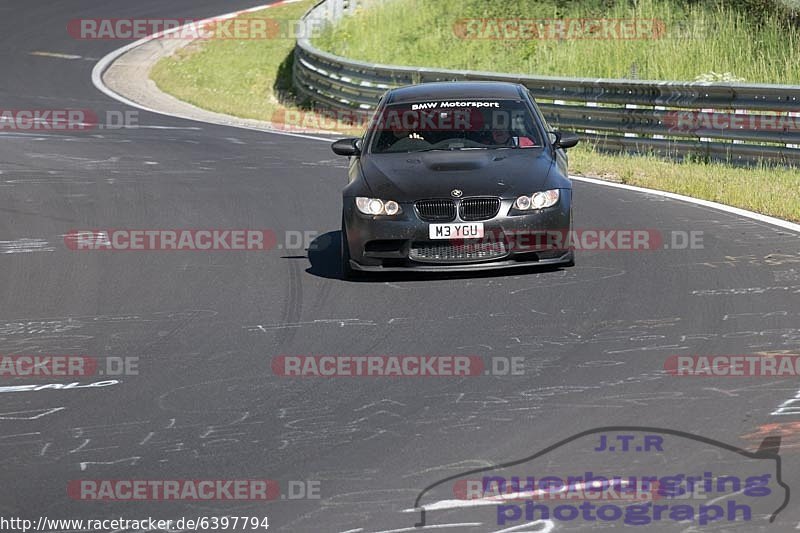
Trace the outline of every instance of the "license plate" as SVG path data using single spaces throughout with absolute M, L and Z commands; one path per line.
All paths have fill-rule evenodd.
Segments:
M 438 239 L 467 239 L 482 238 L 484 235 L 484 228 L 483 223 L 461 223 L 457 224 L 429 224 L 429 238 L 433 240 Z

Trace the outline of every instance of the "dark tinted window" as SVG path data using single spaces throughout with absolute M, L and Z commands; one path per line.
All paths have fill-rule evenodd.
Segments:
M 542 143 L 534 117 L 524 102 L 507 100 L 448 100 L 388 105 L 372 120 L 371 152 L 376 153 L 390 153 L 435 150 L 521 148 L 541 147 Z

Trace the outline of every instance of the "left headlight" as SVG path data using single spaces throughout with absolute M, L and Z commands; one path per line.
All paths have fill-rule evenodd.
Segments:
M 402 210 L 400 206 L 396 201 L 390 200 L 385 201 L 381 199 L 364 197 L 356 197 L 356 206 L 359 211 L 366 215 L 386 215 L 390 216 L 399 214 Z
M 515 209 L 524 211 L 527 210 L 536 210 L 554 206 L 560 199 L 560 189 L 553 189 L 551 190 L 537 192 L 529 196 L 521 196 L 515 201 L 514 206 Z

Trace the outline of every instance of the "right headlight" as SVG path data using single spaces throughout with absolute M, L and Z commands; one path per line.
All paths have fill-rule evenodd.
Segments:
M 356 197 L 356 208 L 362 213 L 366 215 L 386 215 L 390 216 L 399 214 L 401 211 L 401 207 L 396 201 L 390 200 L 386 201 L 376 198 L 360 197 Z
M 522 196 L 518 197 L 514 204 L 515 209 L 524 211 L 527 210 L 536 210 L 554 206 L 560 200 L 560 193 L 559 189 L 554 189 L 550 190 L 537 192 L 529 196 Z

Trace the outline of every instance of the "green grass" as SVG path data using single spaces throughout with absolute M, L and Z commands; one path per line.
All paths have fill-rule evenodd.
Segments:
M 277 111 L 286 109 L 283 103 L 292 103 L 291 78 L 293 39 L 255 39 L 251 40 L 220 40 L 198 41 L 156 64 L 149 74 L 161 90 L 202 108 L 246 118 L 270 120 Z M 300 2 L 248 14 L 244 18 L 298 19 L 314 4 L 314 0 L 304 0 Z
M 732 77 L 752 82 L 799 84 L 800 80 L 800 31 L 789 24 L 786 17 L 776 10 L 756 14 L 708 0 L 690 3 L 686 0 L 588 0 L 567 2 L 562 0 L 393 0 L 378 7 L 367 9 L 327 30 L 314 41 L 315 45 L 329 52 L 371 62 L 455 69 L 482 70 L 526 74 L 667 80 L 691 80 L 709 73 L 731 73 Z M 561 18 L 637 18 L 664 21 L 665 35 L 657 39 L 595 39 L 571 40 L 539 39 L 513 40 L 460 38 L 454 28 L 460 19 L 540 19 Z
M 625 55 L 588 58 L 584 43 L 521 43 L 487 42 L 467 43 L 452 40 L 452 20 L 461 17 L 509 17 L 525 6 L 525 17 L 553 16 L 559 13 L 553 0 L 534 2 L 482 0 L 443 0 L 414 2 L 395 0 L 396 4 L 390 4 L 376 12 L 364 11 L 316 42 L 335 52 L 352 54 L 363 59 L 411 65 L 518 71 L 524 66 L 542 74 L 579 74 L 581 70 L 567 71 L 561 68 L 592 68 L 591 75 L 628 76 Z M 279 112 L 306 109 L 305 105 L 294 98 L 290 78 L 293 41 L 286 39 L 245 41 L 217 40 L 197 43 L 158 63 L 150 74 L 161 90 L 203 108 L 242 117 L 270 120 Z M 589 145 L 583 144 L 570 151 L 571 172 L 698 197 L 800 222 L 800 171 L 762 167 L 747 169 L 720 164 L 686 161 L 677 163 L 650 156 L 607 155 L 596 151 Z M 673 56 L 658 55 L 648 61 L 640 60 L 639 77 L 672 78 L 693 78 L 695 74 L 714 70 L 746 77 L 749 81 L 798 82 L 800 61 L 790 62 L 792 54 L 797 55 L 797 41 L 786 37 L 780 50 L 771 48 L 768 54 L 749 65 L 739 60 L 695 56 L 691 62 L 677 53 Z M 316 0 L 304 1 L 248 15 L 252 17 L 299 18 Z M 553 53 L 541 59 L 520 53 L 519 46 L 545 46 Z M 766 45 L 764 39 L 747 39 L 731 47 L 740 51 Z M 644 16 L 659 8 L 660 3 L 644 0 L 637 3 Z M 574 47 L 579 50 L 570 61 L 560 64 L 557 58 Z M 623 47 L 632 46 L 631 53 L 647 55 L 637 47 L 655 44 L 622 42 Z M 621 42 L 599 44 L 606 54 Z M 722 14 L 747 25 L 740 16 L 723 10 Z M 779 57 L 783 68 L 777 68 L 770 58 Z M 406 17 L 403 25 L 387 15 Z M 624 12 L 612 11 L 607 16 L 629 16 Z M 623 72 L 601 71 L 614 68 L 615 61 Z M 430 20 L 431 14 L 441 14 L 441 21 Z M 700 44 L 723 49 L 724 44 Z M 764 73 L 762 78 L 752 77 L 760 69 Z M 768 77 L 777 69 L 782 77 Z M 706 10 L 703 16 L 712 17 L 715 12 Z
M 736 167 L 720 163 L 672 162 L 653 156 L 604 154 L 596 151 L 589 144 L 580 144 L 569 152 L 571 173 L 612 180 L 627 184 L 662 190 L 713 201 L 793 221 L 800 222 L 800 171 L 796 169 L 777 168 L 772 166 Z

